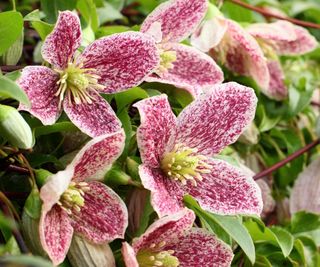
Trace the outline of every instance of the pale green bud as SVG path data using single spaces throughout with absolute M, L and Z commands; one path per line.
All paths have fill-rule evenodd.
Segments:
M 11 45 L 3 55 L 2 58 L 3 64 L 8 65 L 16 65 L 20 59 L 23 51 L 24 34 L 23 30 L 20 35 L 16 41 Z
M 29 149 L 33 146 L 34 142 L 33 135 L 30 127 L 21 115 L 15 108 L 8 106 L 0 105 L 0 135 L 12 145 L 22 149 Z

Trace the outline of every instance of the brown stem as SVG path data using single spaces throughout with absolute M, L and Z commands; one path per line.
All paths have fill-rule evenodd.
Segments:
M 6 171 L 17 172 L 23 174 L 29 174 L 29 172 L 28 168 L 21 167 L 13 165 L 9 165 L 6 169 Z
M 311 105 L 318 107 L 320 107 L 320 103 L 313 101 L 311 101 Z
M 8 72 L 14 71 L 17 70 L 24 68 L 24 66 L 18 65 L 17 66 L 13 65 L 6 65 L 4 66 L 0 66 L 1 71 Z
M 292 18 L 283 16 L 276 14 L 271 13 L 267 11 L 262 8 L 256 7 L 246 3 L 240 0 L 226 0 L 235 4 L 254 11 L 259 13 L 267 17 L 271 17 L 276 18 L 281 20 L 285 20 L 304 27 L 308 27 L 318 29 L 320 29 L 320 24 L 312 23 L 313 22 L 308 22 Z
M 25 254 L 29 253 L 29 249 L 27 247 L 19 230 L 17 229 L 12 229 L 12 233 L 19 247 L 21 252 Z M 13 217 L 11 213 L 9 208 L 8 207 L 4 202 L 0 201 L 0 206 L 2 210 L 4 215 L 8 218 L 13 219 Z
M 256 181 L 257 180 L 261 178 L 269 175 L 273 172 L 290 162 L 306 152 L 307 152 L 319 144 L 320 144 L 320 139 L 318 139 L 316 140 L 302 148 L 290 155 L 282 161 L 278 162 L 272 166 L 265 170 L 257 174 L 253 177 Z

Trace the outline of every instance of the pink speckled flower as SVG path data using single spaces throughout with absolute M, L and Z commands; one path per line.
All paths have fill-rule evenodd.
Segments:
M 80 45 L 81 39 L 81 30 L 79 18 L 73 13 L 69 11 L 59 12 L 59 18 L 53 31 L 46 39 L 42 48 L 42 57 L 52 65 L 52 69 L 42 66 L 32 66 L 24 68 L 21 77 L 18 82 L 27 94 L 31 102 L 31 109 L 20 104 L 20 109 L 26 110 L 41 120 L 43 124 L 53 124 L 61 114 L 62 107 L 72 122 L 85 133 L 93 137 L 116 131 L 121 128 L 121 124 L 109 104 L 101 97 L 98 93 L 115 93 L 137 85 L 143 81 L 146 75 L 150 74 L 154 68 L 158 66 L 160 60 L 155 41 L 147 35 L 137 32 L 127 32 L 113 35 L 99 39 L 84 49 L 81 54 L 76 51 Z
M 128 216 L 126 206 L 118 195 L 108 187 L 100 182 L 91 180 L 101 179 L 114 160 L 119 157 L 123 149 L 125 136 L 122 130 L 115 133 L 100 136 L 93 139 L 77 154 L 73 161 L 69 164 L 65 170 L 51 176 L 41 189 L 39 198 L 43 201 L 39 226 L 40 241 L 44 249 L 52 261 L 54 265 L 60 264 L 64 259 L 69 249 L 72 238 L 74 232 L 84 237 L 90 241 L 99 244 L 109 242 L 117 238 L 123 238 L 128 222 Z
M 268 67 L 270 75 L 270 81 L 267 95 L 272 98 L 278 100 L 282 100 L 286 98 L 288 93 L 287 88 L 284 82 L 285 77 L 280 63 L 276 55 L 287 55 L 291 56 L 296 55 L 301 55 L 309 52 L 315 49 L 318 45 L 316 39 L 305 29 L 299 26 L 297 26 L 287 21 L 280 20 L 273 23 L 259 23 L 250 25 L 247 30 L 251 35 L 255 37 L 262 48 L 268 61 Z
M 154 37 L 158 45 L 160 56 L 160 66 L 155 70 L 153 74 L 149 75 L 145 80 L 149 82 L 158 82 L 171 84 L 179 88 L 185 89 L 195 97 L 200 94 L 203 90 L 223 81 L 223 74 L 221 70 L 211 58 L 205 54 L 189 46 L 178 43 L 190 35 L 204 17 L 208 6 L 208 0 L 170 0 L 158 6 L 145 20 L 141 27 L 141 32 L 147 33 Z
M 197 31 L 193 35 L 191 39 L 192 45 L 205 52 L 209 52 L 212 57 L 216 59 L 232 71 L 238 74 L 251 77 L 254 79 L 264 93 L 266 93 L 269 85 L 270 78 L 266 59 L 257 41 L 237 23 L 231 20 L 218 16 L 215 17 L 215 18 L 205 21 Z
M 192 228 L 195 218 L 195 214 L 190 210 L 184 209 L 176 213 L 162 218 L 151 225 L 143 235 L 138 238 L 133 240 L 132 247 L 127 243 L 123 243 L 122 252 L 125 263 L 127 267 L 167 266 L 174 267 L 178 266 L 183 267 L 225 267 L 230 266 L 233 256 L 231 248 L 218 239 L 211 233 L 203 229 L 197 228 Z
M 228 83 L 220 85 L 216 85 L 209 91 L 200 96 L 182 111 L 176 119 L 171 109 L 166 96 L 162 95 L 140 101 L 134 105 L 140 110 L 141 124 L 137 132 L 137 140 L 143 165 L 139 166 L 139 173 L 144 187 L 151 191 L 151 200 L 154 208 L 160 217 L 169 214 L 176 212 L 183 207 L 182 199 L 185 194 L 189 194 L 197 200 L 202 208 L 214 213 L 225 214 L 260 214 L 262 207 L 261 193 L 257 185 L 252 178 L 244 173 L 239 169 L 221 160 L 211 158 L 228 145 L 236 141 L 239 136 L 250 123 L 254 117 L 257 99 L 252 89 L 235 83 Z

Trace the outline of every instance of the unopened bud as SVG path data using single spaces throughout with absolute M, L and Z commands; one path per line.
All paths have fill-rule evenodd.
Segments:
M 21 115 L 15 108 L 8 106 L 4 105 L 0 105 L 0 135 L 12 145 L 22 149 L 28 149 L 32 147 L 34 143 L 33 135 L 30 127 Z
M 52 173 L 44 169 L 38 169 L 34 170 L 35 175 L 37 184 L 40 186 L 44 185 L 49 177 L 53 175 Z
M 85 267 L 89 266 L 94 267 L 98 267 L 102 266 L 109 267 L 115 267 L 115 261 L 113 253 L 108 244 L 93 244 L 89 242 L 85 239 L 75 234 L 74 234 L 70 248 L 67 255 L 70 263 L 74 267 Z
M 139 166 L 140 164 L 133 159 L 129 157 L 126 160 L 126 168 L 129 175 L 135 180 L 140 181 L 139 172 Z
M 106 173 L 104 180 L 107 184 L 112 185 L 127 185 L 131 183 L 132 181 L 131 177 L 123 171 L 122 170 L 119 166 L 115 165 L 113 165 L 111 169 Z
M 24 32 L 22 31 L 20 35 L 16 41 L 9 47 L 3 55 L 2 58 L 3 64 L 8 65 L 16 65 L 20 59 L 22 54 L 23 48 L 24 36 Z

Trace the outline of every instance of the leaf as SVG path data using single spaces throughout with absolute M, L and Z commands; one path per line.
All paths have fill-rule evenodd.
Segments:
M 57 19 L 59 10 L 60 11 L 69 10 L 72 10 L 76 8 L 77 0 L 67 0 L 69 1 L 61 0 L 41 0 L 41 10 L 45 13 L 47 22 L 51 23 L 55 23 Z
M 144 90 L 139 87 L 135 87 L 123 92 L 121 92 L 115 95 L 115 98 L 117 105 L 118 110 L 121 111 L 122 109 L 135 101 L 149 97 L 148 96 L 148 95 L 145 90 Z
M 304 211 L 302 211 L 294 214 L 291 221 L 291 232 L 295 234 L 296 233 L 306 232 L 314 230 L 320 228 L 320 216 L 312 213 L 308 213 Z
M 47 135 L 52 133 L 61 132 L 69 132 L 78 131 L 78 129 L 75 125 L 70 122 L 59 122 L 52 125 L 49 125 L 37 127 L 35 129 L 35 137 L 38 137 L 42 135 Z
M 264 230 L 261 230 L 261 227 L 258 226 L 258 224 L 251 220 L 249 220 L 244 223 L 254 241 L 257 242 L 268 242 L 280 248 L 284 256 L 284 257 L 288 257 L 293 247 L 294 239 L 292 235 L 288 232 L 286 230 L 282 229 L 279 227 L 273 227 L 269 229 L 269 228 L 265 227 Z
M 116 33 L 120 33 L 123 32 L 131 30 L 130 29 L 129 27 L 120 25 L 114 25 L 110 26 L 104 26 L 99 28 L 96 32 L 96 38 L 100 38 L 106 36 Z
M 8 78 L 4 76 L 0 76 L 0 98 L 10 98 L 15 99 L 20 102 L 29 107 L 30 107 L 30 103 L 28 98 L 25 92 L 14 82 Z
M 20 36 L 23 29 L 23 19 L 22 15 L 18 12 L 14 11 L 7 11 L 9 12 L 4 12 L 0 13 L 0 55 L 2 55 L 17 39 Z
M 24 18 L 25 21 L 30 21 L 33 28 L 37 31 L 39 35 L 42 40 L 45 40 L 46 36 L 51 33 L 52 29 L 53 31 L 54 26 L 53 24 L 49 24 L 45 22 L 41 21 L 41 16 L 39 10 L 37 9 L 26 15 Z
M 198 217 L 202 217 L 205 221 L 210 222 L 214 222 L 216 223 L 235 240 L 242 249 L 249 259 L 253 265 L 255 261 L 255 248 L 251 237 L 248 231 L 238 218 L 233 216 L 226 216 L 213 214 L 205 211 L 201 209 L 197 202 L 190 196 L 188 195 L 183 198 L 185 203 L 190 209 L 194 210 Z
M 12 265 L 13 266 L 23 266 L 42 267 L 53 267 L 52 263 L 38 256 L 24 255 L 18 255 L 14 256 L 10 255 L 11 256 L 5 256 L 0 259 L 1 266 L 3 266 L 2 264 L 7 263 Z M 10 265 L 6 265 L 4 266 L 9 266 Z
M 97 11 L 99 18 L 100 24 L 103 24 L 107 22 L 112 21 L 119 19 L 123 19 L 124 18 L 122 14 L 110 4 L 106 2 L 104 3 L 104 7 L 98 8 Z
M 83 17 L 87 23 L 87 24 L 91 26 L 92 30 L 95 31 L 97 30 L 99 25 L 99 21 L 97 13 L 96 6 L 93 0 L 78 0 L 77 5 L 77 7 Z

